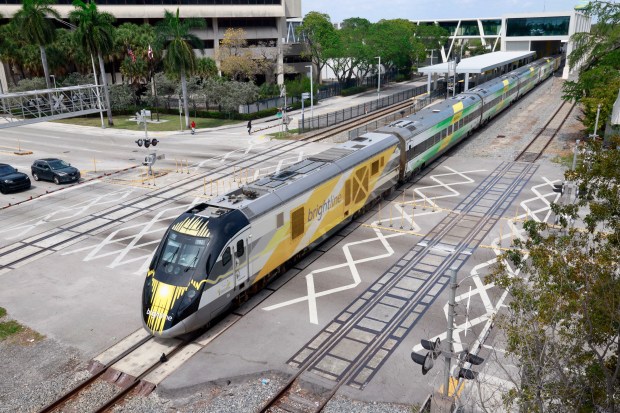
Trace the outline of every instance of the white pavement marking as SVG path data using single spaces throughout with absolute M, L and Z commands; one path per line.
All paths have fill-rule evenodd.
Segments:
M 373 222 L 375 237 L 355 242 L 348 243 L 342 247 L 346 262 L 339 264 L 314 270 L 306 276 L 307 295 L 262 308 L 266 311 L 272 311 L 303 302 L 308 300 L 309 320 L 311 324 L 318 324 L 318 312 L 316 300 L 319 298 L 355 288 L 362 282 L 357 265 L 389 257 L 395 253 L 388 241 L 389 239 L 406 235 L 406 233 L 400 233 L 384 235 L 379 227 L 374 226 L 381 221 Z M 459 172 L 444 165 L 451 173 L 430 176 L 432 180 L 439 184 L 416 189 L 417 193 L 431 202 L 436 199 L 459 196 L 460 192 L 456 191 L 452 186 L 476 182 L 464 174 L 485 171 L 478 170 Z M 348 268 L 352 278 L 352 282 L 344 286 L 334 288 L 316 293 L 314 279 L 319 274 L 342 268 Z M 380 241 L 386 252 L 370 257 L 354 260 L 351 253 L 352 247 L 376 241 Z M 428 197 L 423 194 L 422 190 L 437 187 L 448 189 L 449 194 L 436 197 Z M 463 177 L 463 181 L 447 184 L 441 181 L 438 177 L 448 176 L 457 175 Z M 415 227 L 417 232 L 421 231 L 420 226 L 411 217 L 403 212 L 403 217 L 406 215 L 411 227 Z M 416 214 L 416 218 L 435 213 L 430 211 Z M 402 211 L 401 203 L 395 200 L 395 208 Z M 388 207 L 393 208 L 391 202 Z
M 75 218 L 87 212 L 91 207 L 109 204 L 117 204 L 128 196 L 135 190 L 131 189 L 125 189 L 96 196 L 89 200 L 77 204 L 71 207 L 59 209 L 40 217 L 31 219 L 19 224 L 11 226 L 0 230 L 0 234 L 5 233 L 11 234 L 4 238 L 8 240 L 14 239 L 23 235 L 38 227 L 48 223 L 70 220 Z
M 167 229 L 168 225 L 155 225 L 167 221 L 173 221 L 179 214 L 178 209 L 183 211 L 200 202 L 200 198 L 195 198 L 191 204 L 172 207 L 161 210 L 147 222 L 135 224 L 117 229 L 108 235 L 106 239 L 97 244 L 92 246 L 84 247 L 63 253 L 62 255 L 68 255 L 91 250 L 83 259 L 84 263 L 102 258 L 115 257 L 107 267 L 112 269 L 139 261 L 143 261 L 141 265 L 133 274 L 145 274 L 155 249 L 149 247 L 158 245 L 160 241 L 159 236 L 154 240 L 138 243 L 146 236 L 151 234 L 162 233 Z M 126 257 L 132 250 L 143 250 L 148 249 L 148 254 L 143 254 L 131 259 L 126 259 Z M 122 232 L 129 232 L 130 235 L 118 237 L 116 236 Z M 111 251 L 103 252 L 101 251 L 107 247 L 117 248 Z M 126 240 L 131 240 L 127 245 L 123 245 Z M 122 246 L 120 249 L 115 247 L 119 244 Z

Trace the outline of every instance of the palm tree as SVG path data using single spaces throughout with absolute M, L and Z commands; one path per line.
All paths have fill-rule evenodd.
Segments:
M 27 42 L 39 46 L 46 84 L 49 90 L 51 87 L 45 46 L 51 43 L 55 38 L 55 28 L 53 22 L 47 17 L 60 18 L 59 13 L 50 6 L 55 3 L 53 0 L 23 0 L 22 8 L 12 17 L 16 27 L 18 27 Z
M 109 92 L 105 70 L 103 55 L 108 53 L 113 49 L 114 41 L 114 26 L 111 24 L 115 21 L 115 17 L 109 13 L 99 11 L 94 0 L 85 3 L 81 0 L 74 0 L 73 4 L 75 8 L 69 15 L 70 18 L 77 26 L 75 33 L 77 41 L 85 52 L 97 56 L 99 63 L 101 75 L 101 82 L 103 86 L 105 99 L 107 108 L 108 124 L 112 127 L 113 123 Z
M 176 15 L 166 10 L 163 21 L 157 27 L 158 35 L 161 44 L 167 44 L 163 61 L 166 70 L 176 75 L 180 76 L 181 82 L 184 108 L 185 114 L 186 126 L 189 130 L 189 112 L 187 94 L 187 76 L 192 74 L 196 69 L 196 58 L 193 48 L 199 49 L 204 54 L 203 44 L 201 40 L 190 32 L 191 29 L 198 28 L 202 28 L 206 26 L 205 20 L 191 18 L 181 21 L 179 17 L 179 9 L 177 8 Z

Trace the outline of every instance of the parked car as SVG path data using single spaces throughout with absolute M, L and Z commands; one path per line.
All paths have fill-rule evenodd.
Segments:
M 0 163 L 0 193 L 5 194 L 11 191 L 16 190 L 29 189 L 31 186 L 31 182 L 29 177 L 25 174 L 20 172 L 9 164 Z
M 80 174 L 79 170 L 68 163 L 62 160 L 55 158 L 45 158 L 34 161 L 31 167 L 32 176 L 35 181 L 44 180 L 50 180 L 57 184 L 65 182 L 77 182 L 80 178 Z

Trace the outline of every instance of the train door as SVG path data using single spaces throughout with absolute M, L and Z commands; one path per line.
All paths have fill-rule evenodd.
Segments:
M 235 287 L 241 290 L 247 288 L 250 274 L 250 246 L 251 237 L 249 232 L 247 229 L 234 238 L 233 242 L 230 244 L 233 266 L 233 272 L 235 280 Z

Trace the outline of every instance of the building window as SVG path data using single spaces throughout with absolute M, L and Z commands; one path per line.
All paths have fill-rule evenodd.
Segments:
M 501 20 L 482 20 L 482 24 L 485 36 L 494 35 L 498 35 L 500 34 L 501 26 Z
M 567 36 L 569 30 L 570 16 L 559 16 L 557 17 L 542 17 L 520 18 L 515 18 L 507 19 L 507 37 L 524 36 Z

